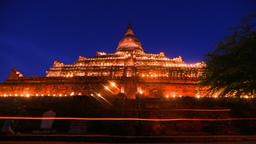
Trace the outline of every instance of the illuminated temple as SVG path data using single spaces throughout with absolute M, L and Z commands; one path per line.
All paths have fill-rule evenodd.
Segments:
M 14 69 L 11 72 L 8 79 L 3 82 L 0 86 L 0 96 L 23 96 L 27 97 L 34 96 L 89 96 L 96 95 L 100 96 L 107 95 L 116 95 L 120 93 L 124 94 L 129 98 L 135 98 L 136 94 L 140 94 L 146 97 L 170 97 L 193 96 L 199 97 L 204 95 L 204 92 L 198 84 L 200 76 L 205 65 L 204 63 L 200 63 L 188 64 L 183 61 L 181 57 L 171 58 L 166 57 L 164 53 L 154 54 L 145 53 L 143 47 L 139 41 L 135 36 L 131 26 L 129 25 L 126 33 L 119 43 L 114 53 L 96 52 L 96 56 L 93 58 L 88 58 L 80 56 L 74 64 L 65 64 L 59 61 L 54 61 L 53 66 L 45 73 L 47 73 L 45 77 L 24 77 L 21 73 Z

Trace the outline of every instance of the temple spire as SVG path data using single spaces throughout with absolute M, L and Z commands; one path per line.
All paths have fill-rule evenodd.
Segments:
M 125 36 L 131 35 L 134 36 L 134 32 L 133 32 L 131 24 L 129 22 L 127 29 L 127 33 L 126 31 Z
M 133 32 L 131 24 L 129 22 L 127 29 L 127 30 L 124 36 L 119 43 L 117 49 L 117 51 L 133 51 L 142 52 L 144 51 L 141 44 L 137 38 L 135 36 L 134 32 Z

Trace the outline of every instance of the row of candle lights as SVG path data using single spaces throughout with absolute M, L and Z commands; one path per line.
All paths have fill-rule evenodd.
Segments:
M 41 96 L 47 96 L 58 97 L 73 96 L 82 96 L 82 93 L 81 92 L 77 93 L 72 92 L 68 94 L 54 94 L 56 93 L 52 94 L 37 94 L 39 93 L 33 94 L 27 93 L 17 94 L 19 93 L 11 94 L 4 94 L 0 95 L 0 97 L 26 97 L 28 98 L 34 96 L 38 97 Z
M 28 98 L 33 96 L 33 97 L 37 96 L 35 97 L 41 97 L 39 96 L 44 97 L 44 96 L 59 97 L 74 96 L 82 96 L 82 93 L 78 93 L 76 94 L 73 92 L 69 94 L 27 94 L 29 93 L 25 94 L 4 94 L 0 95 L 0 97 L 24 97 Z M 178 98 L 185 97 L 185 96 L 173 94 L 167 94 L 166 93 L 165 98 L 169 99 L 170 98 Z M 244 96 L 240 96 L 240 98 L 248 99 L 252 98 L 256 98 L 254 96 L 250 96 L 246 95 Z M 202 96 L 198 94 L 196 94 L 195 97 L 199 99 L 204 97 L 206 96 Z M 210 96 L 210 98 L 218 98 L 218 96 L 216 95 L 212 95 L 214 96 Z M 138 92 L 141 94 L 143 94 L 143 91 L 141 90 Z M 105 87 L 105 89 L 108 89 L 108 87 Z
M 167 63 L 159 63 L 155 62 L 153 63 L 145 63 L 141 64 L 139 63 L 136 65 L 146 65 L 151 66 L 149 65 L 155 66 L 159 66 L 174 67 L 192 68 L 196 67 L 200 67 L 205 66 L 205 65 L 201 63 L 191 64 L 187 64 L 183 63 L 179 64 Z M 81 66 L 85 67 L 84 66 L 88 67 L 95 66 L 123 66 L 126 64 L 122 63 L 95 63 L 91 64 L 79 63 L 80 64 L 72 65 L 55 65 L 58 67 L 74 67 Z

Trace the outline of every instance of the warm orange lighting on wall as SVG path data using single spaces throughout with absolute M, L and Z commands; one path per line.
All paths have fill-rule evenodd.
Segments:
M 29 98 L 30 96 L 30 94 L 26 94 L 26 97 Z

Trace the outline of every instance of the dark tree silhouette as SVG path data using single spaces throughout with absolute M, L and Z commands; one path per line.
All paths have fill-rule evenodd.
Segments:
M 256 21 L 256 14 L 243 20 L 241 26 L 235 29 L 231 36 L 227 37 L 221 42 L 217 46 L 215 50 L 207 55 L 206 62 L 207 66 L 203 73 L 202 79 L 201 80 L 201 84 L 209 86 L 209 90 L 210 94 L 219 94 L 220 96 L 233 95 L 239 96 L 244 95 L 256 95 Z

